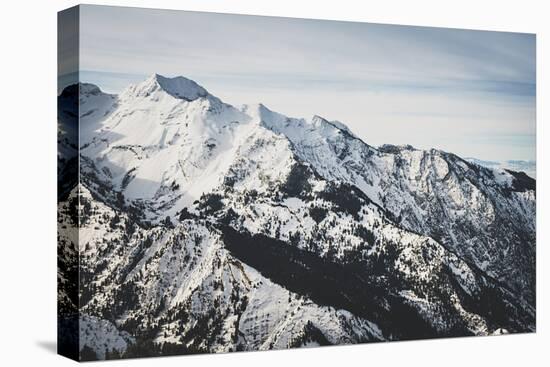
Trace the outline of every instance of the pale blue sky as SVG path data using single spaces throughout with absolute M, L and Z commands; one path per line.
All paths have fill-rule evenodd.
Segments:
M 154 72 L 168 76 L 182 75 L 193 79 L 226 102 L 236 104 L 262 102 L 270 108 L 290 116 L 308 118 L 315 114 L 342 121 L 372 146 L 385 143 L 410 144 L 422 148 L 434 147 L 487 160 L 535 159 L 535 35 L 527 34 L 384 25 L 361 23 L 126 8 L 83 6 L 81 10 L 80 58 L 81 80 L 95 83 L 108 92 L 118 93 L 130 83 L 137 82 Z

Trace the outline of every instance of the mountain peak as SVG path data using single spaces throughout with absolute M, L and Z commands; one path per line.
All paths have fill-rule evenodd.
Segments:
M 301 119 L 291 118 L 277 112 L 271 110 L 262 103 L 257 103 L 259 104 L 244 105 L 241 110 L 249 116 L 251 117 L 252 121 L 255 121 L 259 123 L 263 126 L 276 133 L 285 135 L 288 137 L 296 132 L 296 127 L 305 125 L 305 120 Z
M 325 123 L 329 121 L 318 115 L 314 115 L 312 118 L 312 123 Z
M 154 73 L 141 83 L 131 86 L 127 91 L 127 93 L 134 96 L 145 97 L 150 95 L 155 92 L 162 91 L 176 98 L 188 101 L 192 101 L 202 97 L 205 97 L 209 94 L 207 90 L 192 80 L 181 76 L 174 77 L 170 78 L 156 73 Z
M 318 115 L 314 115 L 311 120 L 311 124 L 316 127 L 324 126 L 329 128 L 338 130 L 350 137 L 357 139 L 359 139 L 348 127 L 348 126 L 341 122 L 336 120 L 330 121 Z

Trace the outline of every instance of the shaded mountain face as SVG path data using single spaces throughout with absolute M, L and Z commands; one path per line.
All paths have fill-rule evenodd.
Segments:
M 77 222 L 79 239 L 60 238 L 64 243 L 75 243 L 80 257 L 80 331 L 86 335 L 79 346 L 91 359 L 207 352 L 278 349 L 305 346 L 535 331 L 535 180 L 514 171 L 486 168 L 439 150 L 421 151 L 408 146 L 371 147 L 341 123 L 316 116 L 310 120 L 289 118 L 260 105 L 230 106 L 193 81 L 182 77 L 170 79 L 155 74 L 117 96 L 105 94 L 91 84 L 80 88 L 80 180 L 60 212 L 60 221 Z M 71 215 L 71 201 L 80 200 L 78 216 Z

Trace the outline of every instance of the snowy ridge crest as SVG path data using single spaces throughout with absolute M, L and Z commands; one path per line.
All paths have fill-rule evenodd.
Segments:
M 176 98 L 188 101 L 193 101 L 199 98 L 205 97 L 209 95 L 208 91 L 193 80 L 180 76 L 170 78 L 154 73 L 142 82 L 131 86 L 122 94 L 128 97 L 147 97 L 157 92 L 164 92 Z

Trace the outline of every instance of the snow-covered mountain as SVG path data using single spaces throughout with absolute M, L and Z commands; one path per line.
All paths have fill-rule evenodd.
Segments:
M 205 352 L 276 349 L 305 346 L 531 331 L 535 331 L 535 181 L 525 174 L 507 170 L 486 168 L 439 150 L 421 151 L 409 146 L 372 147 L 353 134 L 343 123 L 314 116 L 311 120 L 290 118 L 257 104 L 237 108 L 225 103 L 191 80 L 182 77 L 166 78 L 156 74 L 116 95 L 103 94 L 98 87 L 88 84 L 68 87 L 60 96 L 60 106 L 71 96 L 79 102 L 80 178 L 61 199 L 59 223 L 75 230 L 60 231 L 61 264 L 59 278 L 64 281 L 77 253 L 80 257 L 80 289 L 76 300 L 61 286 L 60 299 L 66 304 L 79 304 L 82 313 L 80 347 L 82 358 L 108 358 Z M 60 159 L 60 171 L 69 159 Z

